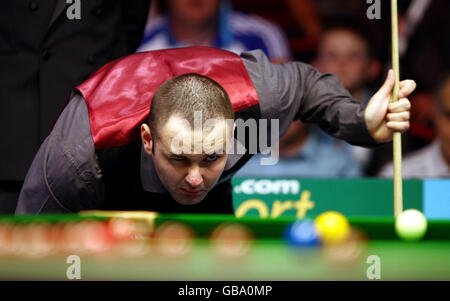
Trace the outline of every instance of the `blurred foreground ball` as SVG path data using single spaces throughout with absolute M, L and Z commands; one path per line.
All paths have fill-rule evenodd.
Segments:
M 11 249 L 12 245 L 12 232 L 13 226 L 9 224 L 0 224 L 0 256 L 5 255 L 10 255 L 13 253 Z
M 324 255 L 331 263 L 336 264 L 350 264 L 360 262 L 361 259 L 366 250 L 366 246 L 367 238 L 364 232 L 360 230 L 352 228 L 350 232 L 345 239 L 337 243 L 329 244 L 324 246 Z
M 249 253 L 251 247 L 251 243 L 253 235 L 249 228 L 243 225 L 234 223 L 226 223 L 220 225 L 215 229 L 211 235 L 212 246 L 214 250 L 219 257 L 223 259 L 239 259 L 243 257 Z
M 193 230 L 188 226 L 184 224 L 177 222 L 166 222 L 158 227 L 155 237 L 157 245 L 158 250 L 161 255 L 172 258 L 180 257 L 184 257 L 191 251 L 192 247 L 193 240 L 195 237 Z
M 329 211 L 319 215 L 315 220 L 315 223 L 318 230 L 319 235 L 323 243 L 327 244 L 331 244 L 338 243 L 346 239 L 350 233 L 351 228 L 349 222 L 345 216 L 338 212 L 333 211 Z
M 61 235 L 61 241 L 65 252 L 70 252 L 84 254 L 99 254 L 104 253 L 110 250 L 114 241 L 112 236 L 106 223 L 92 220 L 84 220 L 86 221 L 69 222 L 64 224 Z
M 150 239 L 150 230 L 146 223 L 143 221 L 127 218 L 114 218 L 109 221 L 109 227 L 112 234 L 115 242 L 114 247 L 115 251 L 117 251 L 122 255 L 135 257 L 144 255 L 148 253 L 150 249 L 149 241 Z
M 27 243 L 26 241 L 27 250 L 25 250 L 25 255 L 32 257 L 40 257 L 49 255 L 57 251 L 57 247 L 51 236 L 52 225 L 44 223 L 30 223 L 30 224 L 22 226 L 23 230 L 28 232 Z
M 299 220 L 292 223 L 286 228 L 284 234 L 284 238 L 288 245 L 292 247 L 312 247 L 320 245 L 320 240 L 319 236 L 318 231 L 314 222 L 310 220 L 306 220 L 302 221 Z
M 427 221 L 424 215 L 419 211 L 415 209 L 408 209 L 399 214 L 395 220 L 395 229 L 397 234 L 402 240 L 411 241 L 416 241 L 421 240 L 424 236 L 426 232 L 427 228 Z
M 136 240 L 139 234 L 139 225 L 137 221 L 129 219 L 119 218 L 114 218 L 109 221 L 109 226 L 112 234 L 114 238 L 118 241 L 129 241 Z
M 114 238 L 111 233 L 109 228 L 107 222 L 99 221 L 95 221 L 84 221 L 80 223 L 79 228 L 80 241 L 82 245 L 82 249 L 89 253 L 93 254 L 97 254 L 104 253 L 110 250 L 113 246 L 114 242 Z

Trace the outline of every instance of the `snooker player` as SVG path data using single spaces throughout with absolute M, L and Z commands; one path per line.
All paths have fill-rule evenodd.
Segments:
M 230 177 L 257 152 L 265 151 L 284 134 L 293 120 L 299 119 L 307 123 L 316 123 L 327 133 L 356 145 L 370 147 L 391 140 L 394 131 L 406 131 L 409 127 L 410 103 L 406 97 L 416 88 L 413 80 L 405 80 L 400 83 L 399 102 L 389 103 L 395 79 L 391 70 L 384 84 L 371 99 L 365 109 L 342 86 L 337 78 L 330 74 L 322 74 L 308 64 L 293 62 L 277 65 L 271 64 L 261 51 L 244 52 L 240 56 L 226 51 L 205 47 L 191 47 L 138 53 L 114 61 L 101 68 L 86 81 L 74 89 L 70 100 L 59 117 L 51 133 L 41 146 L 28 173 L 18 201 L 16 213 L 73 212 L 92 209 L 109 210 L 147 210 L 160 212 L 233 213 Z M 249 121 L 248 135 L 239 135 L 239 121 Z M 259 144 L 255 152 L 254 140 L 267 139 L 267 149 Z M 233 151 L 233 145 L 243 146 L 244 152 Z M 208 127 L 197 127 L 198 116 L 203 125 L 211 121 Z M 253 121 L 270 120 L 265 127 Z M 184 148 L 177 147 L 182 140 Z M 255 133 L 250 126 L 257 126 Z

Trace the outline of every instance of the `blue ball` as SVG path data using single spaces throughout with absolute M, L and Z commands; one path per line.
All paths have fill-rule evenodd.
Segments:
M 318 232 L 316 227 L 313 221 L 309 220 L 300 220 L 292 223 L 285 229 L 284 236 L 286 241 L 290 246 L 295 247 L 314 247 L 320 245 L 320 240 Z

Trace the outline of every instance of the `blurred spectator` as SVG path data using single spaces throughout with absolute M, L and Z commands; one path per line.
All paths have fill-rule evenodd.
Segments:
M 380 74 L 381 68 L 381 63 L 373 56 L 371 43 L 366 32 L 358 27 L 358 25 L 350 21 L 342 21 L 337 24 L 327 27 L 320 37 L 317 57 L 313 62 L 319 71 L 325 73 L 333 73 L 339 78 L 343 85 L 352 95 L 356 99 L 361 101 L 365 106 L 370 99 L 372 94 L 369 84 L 374 82 Z
M 255 176 L 259 175 L 268 176 L 319 177 L 358 177 L 363 175 L 361 166 L 365 166 L 370 158 L 370 149 L 350 145 L 345 142 L 326 135 L 315 128 L 298 121 L 291 125 L 288 131 L 280 140 L 279 146 L 280 154 L 280 160 L 275 166 L 268 166 L 260 165 L 261 155 L 254 156 L 236 175 L 241 176 Z M 333 73 L 340 79 L 344 87 L 358 100 L 365 106 L 373 94 L 369 84 L 374 83 L 381 71 L 381 63 L 375 58 L 370 42 L 367 38 L 368 34 L 361 25 L 350 19 L 335 18 L 326 26 L 319 39 L 317 56 L 313 63 L 321 73 Z
M 401 71 L 401 78 L 413 78 L 418 84 L 417 92 L 410 98 L 413 105 L 411 111 L 411 127 L 408 132 L 407 151 L 417 150 L 430 143 L 434 136 L 433 125 L 433 112 L 429 109 L 433 107 L 433 98 L 432 91 L 438 80 L 442 78 L 450 68 L 450 61 L 449 57 L 450 49 L 450 23 L 447 15 L 450 10 L 450 2 L 446 0 L 401 0 L 399 4 L 399 39 Z
M 417 83 L 417 90 L 411 97 L 411 125 L 409 131 L 403 135 L 402 144 L 402 151 L 406 154 L 416 151 L 430 144 L 436 134 L 434 127 L 433 100 L 433 89 L 439 79 L 444 77 L 450 68 L 450 62 L 448 54 L 450 50 L 450 30 L 448 14 L 450 7 L 450 2 L 446 0 L 399 0 L 399 41 L 401 49 L 400 68 L 400 77 L 414 79 Z M 392 160 L 392 142 L 375 149 L 367 171 L 371 175 L 378 175 L 381 167 Z M 383 19 L 388 31 L 390 26 L 390 1 L 382 1 L 382 11 Z
M 450 74 L 448 74 L 442 83 L 438 88 L 435 97 L 435 124 L 437 132 L 437 138 L 428 146 L 405 157 L 402 166 L 402 171 L 403 177 L 410 178 L 450 178 Z M 389 162 L 381 171 L 379 175 L 383 177 L 393 177 L 393 164 Z
M 291 57 L 284 34 L 277 26 L 257 16 L 244 14 L 231 10 L 229 1 L 223 0 L 169 0 L 162 8 L 165 13 L 161 16 L 151 20 L 147 26 L 144 38 L 138 51 L 146 51 L 159 49 L 197 45 L 211 46 L 239 53 L 243 51 L 257 49 L 263 50 L 273 63 L 288 61 Z
M 367 10 L 376 2 L 374 1 L 369 2 L 364 0 L 314 0 L 314 4 L 316 5 L 316 9 L 323 23 L 336 19 L 341 20 L 355 20 L 355 23 L 359 24 L 363 30 L 360 30 L 371 43 L 371 51 L 374 56 L 384 61 L 390 58 L 389 46 L 391 41 L 390 28 L 389 6 L 385 7 L 382 4 L 389 4 L 390 1 L 381 0 L 381 6 L 380 19 L 369 19 L 367 16 Z
M 428 91 L 432 90 L 438 80 L 443 77 L 450 68 L 450 61 L 449 57 L 450 49 L 450 24 L 448 16 L 450 9 L 450 1 L 446 0 L 403 0 L 399 2 L 400 17 L 399 15 L 400 29 L 400 48 L 402 69 L 401 70 L 403 77 L 412 78 L 418 83 L 418 89 Z
M 261 165 L 261 159 L 264 155 L 259 154 L 255 155 L 236 173 L 236 177 L 298 177 L 317 178 L 358 177 L 363 175 L 358 164 L 353 160 L 348 149 L 349 145 L 343 141 L 338 140 L 324 133 L 314 126 L 305 124 L 298 120 L 292 123 L 285 135 L 279 140 L 280 159 L 275 165 Z
M 368 38 L 368 32 L 355 22 L 347 20 L 341 21 L 334 21 L 334 24 L 327 27 L 322 34 L 319 41 L 317 57 L 313 63 L 321 73 L 332 73 L 338 77 L 343 85 L 352 95 L 356 99 L 362 102 L 364 106 L 368 103 L 373 93 L 368 85 L 375 82 L 381 71 L 381 63 L 374 57 L 371 44 Z M 356 146 L 350 146 L 353 157 L 363 166 L 367 164 L 370 157 L 370 149 Z
M 25 176 L 31 162 L 44 138 L 48 136 L 54 121 L 68 99 L 72 88 L 82 82 L 94 71 L 111 60 L 134 52 L 138 46 L 145 28 L 150 0 L 100 0 L 76 1 L 71 4 L 64 0 L 40 0 L 16 1 L 0 0 L 0 128 L 2 132 L 2 141 L 0 145 L 0 213 L 14 212 L 18 195 Z M 81 18 L 69 18 L 69 12 Z

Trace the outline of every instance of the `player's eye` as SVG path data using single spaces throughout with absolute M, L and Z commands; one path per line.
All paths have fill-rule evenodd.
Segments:
M 212 162 L 216 161 L 219 157 L 217 155 L 213 154 L 214 155 L 210 155 L 206 156 L 204 160 L 208 162 Z
M 180 157 L 171 157 L 170 159 L 174 161 L 180 162 L 185 161 L 186 161 L 186 158 Z

